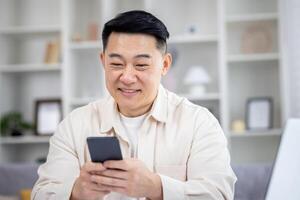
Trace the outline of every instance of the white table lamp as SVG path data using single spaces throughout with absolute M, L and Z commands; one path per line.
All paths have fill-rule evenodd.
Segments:
M 189 86 L 190 88 L 189 92 L 193 95 L 201 95 L 205 93 L 206 91 L 205 84 L 209 83 L 211 80 L 210 76 L 209 75 L 205 69 L 201 66 L 192 66 L 190 67 L 189 67 L 188 71 L 184 79 L 184 84 Z

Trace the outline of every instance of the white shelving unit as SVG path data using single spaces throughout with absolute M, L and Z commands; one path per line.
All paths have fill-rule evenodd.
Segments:
M 61 11 L 61 0 L 28 0 L 22 1 L 0 0 L 0 45 L 1 49 L 0 62 L 0 94 L 1 98 L 0 105 L 0 113 L 1 117 L 5 112 L 16 111 L 21 112 L 26 121 L 33 122 L 34 116 L 34 104 L 37 99 L 54 98 L 61 97 L 61 90 L 62 86 L 61 81 L 61 70 L 64 66 L 61 62 L 53 64 L 45 64 L 44 61 L 47 43 L 54 40 L 59 40 L 62 34 Z M 0 162 L 11 162 L 34 161 L 47 155 L 49 137 L 40 137 L 36 136 L 32 133 L 26 133 L 26 136 L 18 137 L 0 137 Z
M 275 159 L 284 121 L 283 113 L 284 109 L 281 97 L 282 91 L 281 91 L 283 79 L 281 73 L 282 68 L 281 63 L 281 55 L 280 44 L 278 35 L 279 29 L 279 17 L 280 15 L 278 7 L 279 2 L 272 0 L 261 1 L 241 0 L 226 0 L 225 23 L 226 45 L 227 63 L 226 61 L 227 74 L 228 100 L 226 108 L 228 109 L 228 128 L 234 120 L 245 120 L 245 111 L 247 99 L 253 97 L 271 97 L 274 103 L 273 114 L 273 127 L 271 130 L 259 131 L 246 131 L 241 134 L 229 134 L 230 146 L 233 163 L 270 162 Z M 262 37 L 266 37 L 271 45 L 268 50 L 265 50 L 260 53 L 255 53 L 245 52 L 243 44 L 247 31 L 254 31 L 252 34 L 258 34 L 254 32 L 261 31 Z M 266 29 L 254 28 L 248 28 L 257 26 Z
M 1 47 L 0 66 L 1 96 L 5 97 L 0 103 L 0 115 L 15 108 L 24 114 L 26 120 L 32 121 L 33 113 L 33 102 L 38 98 L 45 97 L 60 97 L 63 101 L 64 114 L 68 113 L 75 108 L 84 105 L 107 95 L 103 71 L 98 54 L 102 51 L 101 31 L 105 22 L 120 12 L 135 9 L 147 10 L 158 16 L 167 26 L 171 35 L 168 48 L 174 57 L 174 62 L 167 76 L 163 78 L 163 85 L 170 90 L 179 94 L 198 104 L 209 108 L 219 120 L 228 138 L 233 163 L 270 162 L 274 158 L 282 130 L 282 125 L 285 119 L 281 116 L 285 109 L 280 97 L 282 81 L 281 77 L 281 51 L 278 34 L 280 15 L 276 0 L 191 0 L 187 2 L 183 0 L 91 0 L 87 1 L 77 0 L 25 0 L 21 3 L 9 0 L 0 0 L 0 43 Z M 274 129 L 263 131 L 246 131 L 242 134 L 233 134 L 230 127 L 233 120 L 240 119 L 244 120 L 247 97 L 272 96 L 274 103 Z M 47 143 L 49 138 L 42 138 L 35 136 L 16 138 L 0 138 L 0 162 L 7 161 L 33 160 L 47 153 Z M 246 54 L 241 51 L 241 43 L 243 32 L 254 23 L 264 23 L 271 34 L 272 47 L 269 52 L 250 54 Z M 189 68 L 195 65 L 199 65 L 206 69 L 212 80 L 206 87 L 207 93 L 203 95 L 192 95 L 188 93 L 189 87 L 185 85 L 183 80 Z M 46 40 L 60 38 L 62 46 L 62 56 L 61 63 L 50 65 L 43 64 L 43 58 Z M 88 29 L 93 23 L 99 27 L 99 38 L 93 40 L 89 38 Z M 25 155 L 14 154 L 20 152 Z M 12 13 L 20 13 L 18 16 Z

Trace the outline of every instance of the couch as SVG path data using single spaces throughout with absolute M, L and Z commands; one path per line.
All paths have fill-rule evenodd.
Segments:
M 272 172 L 272 165 L 270 164 L 252 164 L 250 165 L 235 165 L 234 164 L 233 169 L 238 179 L 238 180 L 235 186 L 235 200 L 264 200 L 268 188 L 268 184 L 270 180 Z
M 17 164 L 0 164 L 0 195 L 4 196 L 5 195 L 14 195 L 18 193 L 21 189 L 27 189 L 31 188 L 38 177 L 37 174 L 38 165 L 33 163 L 25 163 L 19 164 L 15 163 Z
M 272 166 L 269 164 L 255 164 L 251 165 L 234 165 L 233 168 L 238 178 L 236 185 L 235 194 L 235 200 L 263 200 L 265 195 L 272 170 Z M 1 196 L 10 196 L 18 194 L 21 189 L 30 188 L 34 185 L 34 183 L 37 179 L 37 174 L 38 164 L 0 164 L 0 200 L 1 200 Z

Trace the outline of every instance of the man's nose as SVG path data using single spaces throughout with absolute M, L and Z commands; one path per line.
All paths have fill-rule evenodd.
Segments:
M 127 65 L 124 70 L 120 78 L 120 81 L 124 83 L 125 84 L 129 84 L 133 83 L 137 81 L 137 79 L 134 67 L 131 65 Z

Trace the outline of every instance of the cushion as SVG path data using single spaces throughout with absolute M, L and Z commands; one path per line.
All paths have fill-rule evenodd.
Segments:
M 39 164 L 31 163 L 16 163 L 14 164 L 0 164 L 0 195 L 18 195 L 22 189 L 32 188 L 38 177 L 37 173 L 38 165 Z
M 19 200 L 19 197 L 17 196 L 6 196 L 0 195 L 0 200 Z

